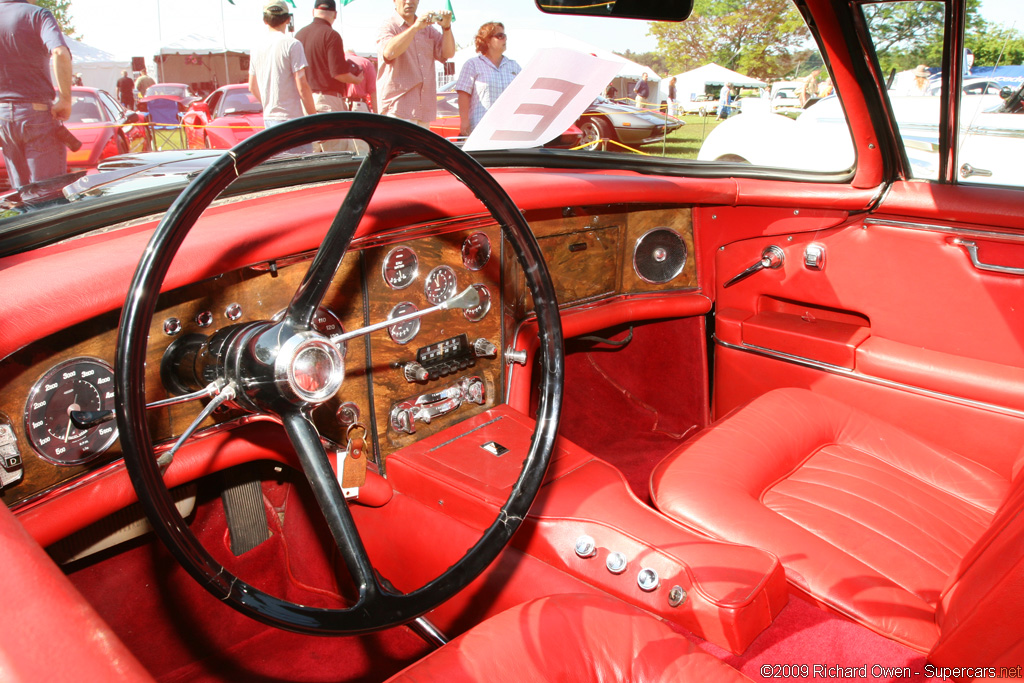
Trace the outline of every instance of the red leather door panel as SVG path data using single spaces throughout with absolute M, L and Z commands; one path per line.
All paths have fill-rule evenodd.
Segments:
M 976 268 L 960 240 L 975 241 L 981 259 L 1016 268 L 1024 264 L 1024 234 L 972 225 L 887 216 L 855 219 L 840 227 L 815 232 L 755 238 L 726 244 L 715 253 L 716 323 L 715 415 L 720 416 L 761 392 L 779 386 L 805 386 L 834 393 L 841 401 L 848 392 L 868 411 L 893 420 L 930 440 L 937 432 L 967 443 L 976 427 L 1003 424 L 998 448 L 976 454 L 1007 477 L 1020 450 L 1018 423 L 1024 422 L 1024 276 Z M 727 288 L 724 283 L 757 261 L 767 246 L 778 246 L 786 256 L 781 268 L 761 270 Z M 825 248 L 824 267 L 818 271 L 805 265 L 805 251 L 811 243 Z M 959 424 L 935 424 L 936 415 L 956 413 Z M 721 214 L 715 228 L 719 237 L 729 229 Z M 933 408 L 936 401 L 957 406 L 955 410 Z

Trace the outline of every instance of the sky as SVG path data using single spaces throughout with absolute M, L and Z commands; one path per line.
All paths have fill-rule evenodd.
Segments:
M 247 48 L 256 43 L 266 29 L 262 23 L 262 0 L 234 0 L 234 6 L 225 0 L 72 0 L 71 13 L 74 25 L 85 43 L 124 59 L 134 56 L 153 57 L 160 45 L 170 43 L 190 33 L 207 35 L 233 48 Z M 536 9 L 532 0 L 504 0 L 500 4 L 478 0 L 451 0 L 456 19 L 452 29 L 459 47 L 470 46 L 478 26 L 488 21 L 503 21 L 509 36 L 508 56 L 515 58 L 515 29 L 536 28 L 558 30 L 613 50 L 643 52 L 655 49 L 657 41 L 647 36 L 648 24 L 642 21 L 560 17 L 543 14 Z M 349 50 L 376 52 L 374 38 L 382 21 L 394 11 L 393 0 L 355 0 L 340 9 L 340 19 L 335 24 Z M 297 29 L 308 23 L 312 16 L 313 0 L 294 0 Z M 419 12 L 444 9 L 446 0 L 420 0 Z
M 160 47 L 191 33 L 204 34 L 235 49 L 253 46 L 265 30 L 261 18 L 262 0 L 234 0 L 234 6 L 225 0 L 72 0 L 71 11 L 74 25 L 86 44 L 102 49 L 122 59 L 140 55 L 150 60 Z M 459 47 L 470 46 L 477 28 L 486 21 L 502 21 L 509 36 L 507 55 L 515 59 L 515 31 L 520 28 L 536 28 L 557 30 L 615 51 L 647 52 L 656 49 L 656 39 L 647 35 L 649 23 L 640 21 L 551 16 L 539 13 L 532 0 L 504 0 L 500 3 L 478 0 L 451 0 L 456 17 L 453 29 Z M 334 25 L 341 33 L 349 50 L 374 52 L 377 27 L 394 9 L 393 0 L 355 0 L 340 9 L 340 20 Z M 1024 31 L 1024 3 L 1020 0 L 982 0 L 982 13 L 986 18 Z M 313 0 L 294 0 L 297 28 L 305 25 L 311 17 Z M 421 0 L 419 12 L 443 9 L 446 0 Z

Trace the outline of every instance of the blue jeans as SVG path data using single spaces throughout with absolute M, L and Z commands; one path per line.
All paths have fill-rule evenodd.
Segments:
M 11 187 L 17 189 L 24 185 L 65 174 L 67 170 L 66 157 L 66 148 L 57 136 L 58 123 L 52 116 L 48 105 L 8 101 L 0 103 L 0 142 Z

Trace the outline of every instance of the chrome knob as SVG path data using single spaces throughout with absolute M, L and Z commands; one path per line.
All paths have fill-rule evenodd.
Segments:
M 527 361 L 527 352 L 524 350 L 515 350 L 511 346 L 505 350 L 505 356 L 506 362 L 510 365 L 516 363 L 521 365 L 525 365 Z
M 642 568 L 638 574 L 637 578 L 637 582 L 640 589 L 646 592 L 651 592 L 658 588 L 660 584 L 660 579 L 656 570 L 649 568 Z
M 577 556 L 584 559 L 592 557 L 597 554 L 596 541 L 589 535 L 582 535 L 576 539 L 574 550 Z
M 464 400 L 479 405 L 483 405 L 486 400 L 485 386 L 482 380 L 477 377 L 473 377 L 466 384 L 464 390 Z
M 627 559 L 623 553 L 616 551 L 609 554 L 606 560 L 606 567 L 612 574 L 621 574 L 627 567 L 628 563 Z
M 396 406 L 392 411 L 390 417 L 390 422 L 393 429 L 397 432 L 403 432 L 409 434 L 415 433 L 414 418 L 412 410 Z
M 487 358 L 495 358 L 497 355 L 497 348 L 495 345 L 485 338 L 478 338 L 473 345 L 474 354 L 476 357 Z
M 429 373 L 423 366 L 416 362 L 407 362 L 403 368 L 403 374 L 406 381 L 413 383 L 424 382 L 429 379 Z

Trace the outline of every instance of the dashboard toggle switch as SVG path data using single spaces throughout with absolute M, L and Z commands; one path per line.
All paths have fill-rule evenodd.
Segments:
M 451 412 L 455 410 L 465 403 L 481 405 L 487 403 L 486 386 L 480 377 L 472 376 L 464 378 L 445 388 L 396 403 L 392 408 L 390 415 L 390 425 L 394 431 L 409 434 L 415 433 L 416 422 L 430 424 L 433 419 Z

